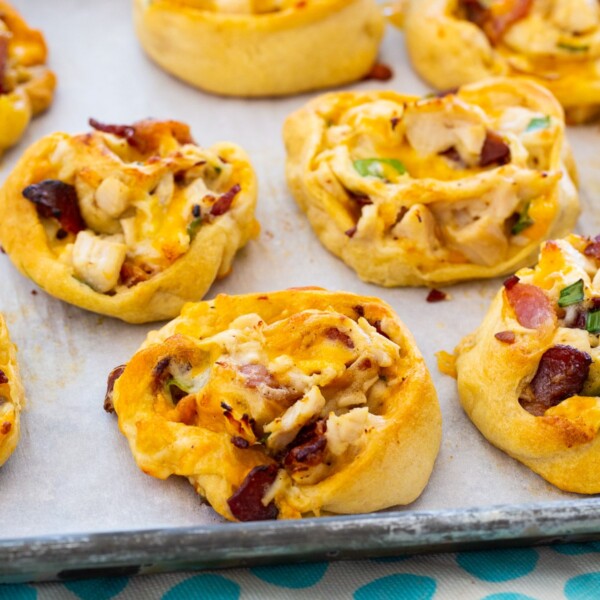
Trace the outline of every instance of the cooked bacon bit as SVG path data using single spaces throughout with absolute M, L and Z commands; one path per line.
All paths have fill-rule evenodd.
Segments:
M 48 179 L 35 184 L 30 185 L 24 189 L 22 193 L 24 197 L 34 203 L 38 214 L 44 218 L 54 218 L 58 220 L 62 228 L 70 233 L 76 234 L 80 231 L 85 229 L 86 225 L 81 215 L 76 191 L 74 186 L 61 181 Z
M 353 307 L 353 309 L 357 314 L 359 318 L 362 317 L 364 317 L 365 314 L 364 307 L 360 305 L 357 305 Z
M 371 71 L 363 78 L 366 80 L 389 81 L 393 76 L 393 70 L 389 66 L 382 63 L 377 63 L 373 65 Z
M 155 390 L 162 386 L 168 377 L 169 375 L 168 367 L 169 367 L 171 361 L 171 357 L 164 357 L 156 364 L 152 371 L 152 374 L 154 381 Z
M 135 135 L 135 130 L 133 126 L 123 125 L 114 125 L 102 123 L 93 118 L 89 118 L 88 122 L 91 127 L 98 131 L 115 135 L 126 139 L 130 144 L 134 145 L 132 141 Z
M 371 368 L 372 366 L 372 361 L 368 358 L 364 358 L 358 365 L 358 369 L 361 370 L 367 370 Z
M 426 302 L 433 303 L 440 302 L 445 300 L 449 297 L 445 292 L 435 289 L 431 289 L 428 294 L 426 298 Z
M 439 153 L 440 156 L 443 156 L 448 159 L 458 163 L 463 163 L 462 157 L 455 147 L 451 145 L 451 147 L 444 151 Z
M 8 64 L 9 52 L 8 53 L 9 40 L 8 36 L 5 34 L 0 36 L 0 95 L 9 93 L 10 91 L 8 87 L 5 83 L 5 78 Z
M 589 257 L 591 257 L 597 260 L 600 260 L 600 236 L 598 236 L 593 240 L 588 243 L 584 250 L 584 254 Z
M 458 93 L 459 89 L 458 87 L 453 87 L 455 88 L 451 88 L 444 90 L 438 91 L 433 94 L 433 97 L 442 98 Z
M 125 138 L 130 145 L 138 150 L 143 154 L 150 154 L 158 150 L 160 146 L 161 138 L 169 135 L 175 138 L 180 145 L 189 144 L 194 143 L 189 126 L 176 121 L 162 121 L 149 119 L 137 122 L 132 125 L 111 125 L 102 123 L 90 117 L 89 125 L 99 131 Z
M 516 283 L 510 287 L 504 286 L 509 303 L 515 312 L 517 320 L 522 326 L 531 329 L 538 329 L 545 325 L 554 324 L 556 317 L 553 304 L 540 288 L 529 284 Z
M 504 0 L 499 9 L 488 8 L 481 3 L 481 0 L 461 0 L 466 10 L 467 19 L 475 24 L 482 29 L 492 44 L 498 44 L 508 29 L 515 23 L 527 16 L 533 4 L 533 0 Z
M 364 206 L 369 205 L 373 203 L 369 196 L 364 194 L 355 192 L 346 189 L 346 191 L 350 199 L 357 203 L 361 208 Z
M 327 329 L 324 333 L 326 337 L 330 340 L 335 341 L 339 341 L 352 350 L 355 346 L 355 345 L 351 337 L 347 334 L 334 327 L 332 327 Z
M 38 293 L 37 290 L 31 290 L 31 295 L 35 296 L 39 294 Z
M 238 183 L 225 193 L 219 197 L 212 207 L 210 213 L 213 216 L 220 216 L 228 212 L 235 197 L 241 190 L 241 186 Z
M 350 237 L 348 238 L 353 238 L 357 231 L 357 225 L 355 225 L 355 226 L 349 229 L 344 232 L 346 236 Z
M 168 386 L 173 403 L 177 405 L 182 399 L 189 395 L 189 393 L 181 388 L 173 382 Z
M 247 449 L 250 445 L 250 443 L 245 439 L 239 436 L 233 436 L 231 439 L 231 443 L 236 447 L 240 449 Z
M 592 360 L 588 354 L 570 346 L 557 345 L 547 350 L 542 356 L 536 373 L 530 385 L 530 391 L 533 398 L 524 397 L 520 399 L 520 403 L 527 411 L 536 416 L 542 415 L 545 411 L 572 396 L 580 393 L 589 374 L 589 370 Z
M 326 419 L 319 419 L 319 420 L 302 428 L 292 443 L 291 448 L 286 454 L 283 462 L 287 470 L 294 472 L 304 470 L 319 465 L 323 460 L 327 441 L 325 434 L 327 427 Z
M 149 267 L 147 271 L 140 266 L 126 259 L 121 266 L 120 275 L 120 279 L 122 284 L 130 288 L 151 278 L 152 272 Z
M 13 425 L 9 422 L 3 422 L 1 426 L 0 427 L 0 433 L 4 435 L 8 434 L 11 430 Z
M 252 521 L 276 519 L 279 513 L 274 501 L 270 502 L 267 506 L 263 506 L 262 499 L 277 477 L 278 468 L 276 464 L 258 466 L 251 470 L 235 493 L 226 501 L 234 517 L 240 521 Z
M 107 387 L 103 406 L 105 411 L 111 413 L 115 413 L 113 401 L 113 396 L 114 386 L 117 380 L 122 374 L 127 366 L 125 365 L 120 365 L 112 370 L 109 374 L 107 381 Z
M 486 167 L 494 164 L 499 165 L 503 165 L 509 163 L 511 159 L 510 148 L 498 133 L 488 131 L 481 151 L 480 162 L 480 167 Z
M 400 120 L 398 117 L 392 117 L 390 120 L 392 130 L 396 130 L 395 129 Z
M 517 275 L 512 275 L 503 282 L 503 284 L 507 291 L 511 289 L 518 283 L 519 283 L 520 279 Z
M 68 232 L 61 228 L 59 229 L 58 229 L 56 233 L 56 237 L 58 240 L 62 240 L 64 239 L 68 236 Z
M 502 331 L 495 334 L 495 338 L 499 340 L 501 342 L 508 344 L 513 344 L 516 340 L 516 336 L 514 332 L 512 331 Z
M 4 371 L 0 370 L 0 384 L 5 384 L 9 382 L 9 381 Z
M 381 320 L 377 320 L 373 322 L 369 321 L 370 325 L 376 329 L 377 333 L 388 339 L 390 339 L 388 335 L 382 330 L 381 325 Z
M 263 364 L 245 364 L 238 368 L 239 372 L 243 374 L 245 378 L 245 386 L 251 388 L 255 388 L 262 384 L 264 384 L 270 387 L 277 387 L 277 382 L 273 376 Z

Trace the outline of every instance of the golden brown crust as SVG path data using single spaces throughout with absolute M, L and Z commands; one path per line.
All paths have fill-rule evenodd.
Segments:
M 453 0 L 409 0 L 404 21 L 407 46 L 414 67 L 421 76 L 436 88 L 444 90 L 495 76 L 516 76 L 527 77 L 549 89 L 565 107 L 568 122 L 578 123 L 597 117 L 600 110 L 600 78 L 598 74 L 598 63 L 600 59 L 600 12 L 592 2 L 577 2 L 505 0 L 493 3 Z M 467 4 L 486 16 L 479 19 L 474 14 L 469 21 Z M 506 15 L 500 15 L 505 9 L 513 11 L 514 20 L 506 20 Z M 491 10 L 475 9 L 478 4 L 482 7 L 492 4 Z
M 462 406 L 475 425 L 490 442 L 527 466 L 554 485 L 566 491 L 590 494 L 600 492 L 600 476 L 597 468 L 600 455 L 600 398 L 596 395 L 600 390 L 597 384 L 598 334 L 586 331 L 587 315 L 595 310 L 594 301 L 599 280 L 596 259 L 584 250 L 593 242 L 572 234 L 565 239 L 546 242 L 542 247 L 539 264 L 534 268 L 518 271 L 518 285 L 536 300 L 515 300 L 506 287 L 499 291 L 480 327 L 464 338 L 455 351 L 458 389 Z M 558 305 L 561 291 L 582 279 L 584 294 L 583 300 L 562 307 Z M 577 368 L 570 367 L 568 359 L 549 365 L 547 352 L 560 348 L 579 361 Z M 535 327 L 525 319 L 545 312 L 547 316 Z M 501 333 L 514 333 L 514 341 L 503 342 Z
M 389 91 L 331 93 L 315 99 L 288 118 L 283 129 L 288 157 L 286 167 L 289 187 L 324 245 L 355 270 L 362 279 L 386 286 L 436 284 L 501 275 L 531 261 L 540 241 L 552 235 L 565 235 L 574 225 L 579 213 L 575 168 L 565 135 L 562 108 L 546 90 L 526 80 L 497 79 L 466 86 L 454 93 L 421 99 Z M 494 141 L 501 152 L 496 163 L 488 156 Z M 521 214 L 524 218 L 521 229 L 514 229 Z M 377 173 L 367 170 L 375 166 L 383 171 Z
M 46 67 L 47 50 L 43 36 L 39 31 L 29 28 L 17 11 L 8 2 L 0 1 L 0 151 L 16 144 L 23 134 L 31 118 L 47 109 L 52 101 L 56 81 L 53 72 Z
M 25 403 L 25 398 L 23 386 L 21 382 L 16 357 L 16 347 L 11 343 L 4 318 L 0 315 L 0 466 L 5 463 L 14 450 L 18 442 L 20 433 L 20 412 Z
M 185 476 L 223 517 L 243 519 L 228 503 L 254 468 L 276 464 L 277 482 L 268 490 L 276 508 L 269 518 L 294 518 L 324 511 L 342 513 L 367 512 L 414 501 L 427 483 L 440 443 L 441 419 L 437 398 L 426 367 L 412 337 L 389 306 L 378 299 L 322 290 L 293 290 L 240 296 L 219 295 L 215 300 L 187 305 L 179 317 L 149 337 L 114 385 L 113 400 L 121 431 L 125 434 L 138 465 L 144 472 L 163 479 L 173 474 Z M 320 447 L 304 459 L 315 461 L 305 468 L 291 449 L 298 448 L 300 436 L 309 437 Z M 168 390 L 174 381 L 180 388 L 177 402 Z M 308 430 L 321 426 L 320 435 Z
M 160 0 L 149 3 L 142 0 L 134 0 L 134 12 L 137 34 L 144 49 L 163 68 L 195 86 L 213 93 L 236 96 L 270 96 L 291 94 L 349 83 L 365 76 L 374 64 L 384 26 L 383 18 L 374 0 L 309 0 L 298 2 L 219 2 L 178 2 L 171 0 Z
M 188 129 L 177 122 L 150 122 L 133 124 L 137 137 L 130 144 L 124 137 L 99 131 L 77 136 L 58 133 L 43 138 L 26 151 L 0 192 L 0 239 L 15 266 L 49 293 L 82 308 L 131 322 L 143 322 L 174 317 L 185 302 L 201 298 L 216 278 L 228 273 L 237 250 L 259 231 L 254 216 L 256 193 L 255 175 L 244 151 L 231 143 L 220 143 L 209 149 L 203 149 L 189 142 L 183 135 Z M 32 184 L 41 185 L 45 181 L 57 181 L 73 188 L 86 230 L 67 232 L 59 220 L 44 217 L 34 202 L 22 194 Z M 108 257 L 110 264 L 97 262 Z

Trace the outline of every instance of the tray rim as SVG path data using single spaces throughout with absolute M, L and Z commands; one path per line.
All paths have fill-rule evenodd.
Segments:
M 125 576 L 189 570 L 208 570 L 290 562 L 332 561 L 507 547 L 600 540 L 600 497 L 578 500 L 527 503 L 428 511 L 396 511 L 384 513 L 244 523 L 228 523 L 201 526 L 51 535 L 0 540 L 0 583 L 35 582 L 109 576 Z

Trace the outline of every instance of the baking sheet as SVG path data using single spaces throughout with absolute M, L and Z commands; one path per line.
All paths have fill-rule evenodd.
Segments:
M 223 291 L 232 294 L 314 285 L 378 296 L 390 303 L 412 331 L 433 375 L 443 414 L 443 444 L 430 482 L 421 498 L 398 515 L 397 519 L 413 519 L 413 512 L 476 508 L 489 518 L 492 506 L 531 503 L 558 501 L 582 502 L 580 496 L 562 493 L 487 443 L 464 415 L 459 404 L 453 380 L 438 373 L 434 353 L 442 348 L 451 351 L 459 340 L 478 325 L 501 280 L 470 283 L 449 288 L 451 301 L 428 305 L 425 289 L 386 289 L 361 282 L 352 271 L 322 247 L 287 190 L 284 179 L 284 151 L 280 132 L 285 117 L 315 94 L 276 100 L 227 99 L 204 94 L 167 75 L 146 58 L 135 39 L 127 0 L 107 0 L 91 3 L 74 0 L 20 0 L 13 2 L 31 24 L 44 30 L 50 51 L 50 64 L 58 78 L 57 94 L 50 112 L 35 120 L 21 144 L 6 154 L 0 166 L 0 177 L 3 181 L 25 148 L 41 136 L 57 130 L 77 132 L 86 130 L 89 116 L 106 122 L 127 123 L 146 117 L 173 118 L 189 123 L 196 141 L 206 146 L 223 139 L 235 142 L 247 149 L 259 178 L 258 216 L 263 234 L 239 253 L 231 275 L 211 288 L 208 299 Z M 14 455 L 0 471 L 0 546 L 20 550 L 13 559 L 23 556 L 23 546 L 13 540 L 36 537 L 208 526 L 210 535 L 227 530 L 214 526 L 223 523 L 183 479 L 155 480 L 138 470 L 113 417 L 102 410 L 107 372 L 127 361 L 154 325 L 134 326 L 84 311 L 51 298 L 14 270 L 7 256 L 0 256 L 0 309 L 6 316 L 12 337 L 19 348 L 19 358 L 29 406 L 22 416 L 22 439 Z M 569 129 L 580 171 L 583 212 L 579 231 L 592 234 L 600 233 L 600 211 L 593 206 L 600 189 L 599 131 L 596 125 Z M 401 33 L 389 26 L 381 51 L 381 60 L 393 67 L 394 77 L 390 82 L 360 82 L 349 89 L 387 88 L 416 94 L 429 91 L 410 69 Z M 575 518 L 570 530 L 588 534 L 598 528 Z M 446 519 L 446 526 L 462 523 L 467 512 L 458 510 Z M 483 517 L 473 521 L 469 539 L 475 539 Z M 352 519 L 327 519 L 326 523 L 353 524 Z M 135 537 L 119 537 L 121 548 Z M 227 525 L 233 533 L 246 526 Z M 589 515 L 594 503 L 583 503 Z M 565 534 L 558 528 L 547 535 Z

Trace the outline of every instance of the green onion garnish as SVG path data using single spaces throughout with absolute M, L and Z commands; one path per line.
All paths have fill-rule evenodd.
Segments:
M 523 209 L 519 215 L 518 221 L 514 224 L 511 230 L 512 235 L 516 235 L 534 224 L 534 220 L 529 216 L 529 212 L 530 202 L 528 202 L 524 205 Z
M 191 221 L 187 228 L 187 233 L 191 240 L 192 239 L 193 239 L 197 231 L 197 230 L 201 224 L 203 219 L 202 216 L 196 218 Z
M 566 307 L 581 302 L 584 298 L 584 287 L 583 280 L 581 279 L 561 290 L 558 305 L 561 307 Z
M 589 50 L 590 46 L 588 45 L 575 45 L 567 43 L 562 42 L 558 42 L 557 47 L 564 50 L 575 53 L 580 52 L 585 52 Z
M 370 159 L 360 159 L 353 162 L 354 169 L 363 177 L 370 176 L 376 177 L 382 179 L 386 179 L 384 171 L 384 166 L 387 165 L 395 170 L 398 174 L 402 175 L 407 172 L 405 167 L 398 159 L 378 158 L 372 158 Z
M 591 333 L 600 333 L 600 310 L 596 310 L 587 314 L 586 321 L 586 330 Z
M 532 132 L 548 128 L 551 122 L 550 116 L 540 117 L 532 118 L 529 123 L 524 132 Z

